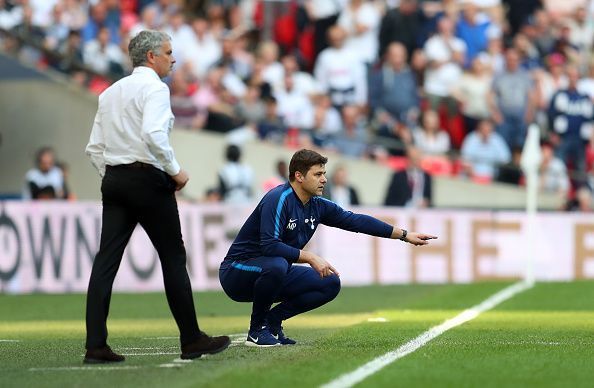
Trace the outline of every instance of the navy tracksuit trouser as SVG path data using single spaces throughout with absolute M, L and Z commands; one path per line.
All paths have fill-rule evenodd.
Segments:
M 334 274 L 323 278 L 310 266 L 292 265 L 285 259 L 281 257 L 259 257 L 241 261 L 225 260 L 221 263 L 219 274 L 221 284 L 225 292 L 232 300 L 240 302 L 253 302 L 250 328 L 259 328 L 264 325 L 279 326 L 285 320 L 302 313 L 312 310 L 325 304 L 334 299 L 340 291 L 340 278 Z M 271 309 L 272 304 L 279 302 L 275 307 Z

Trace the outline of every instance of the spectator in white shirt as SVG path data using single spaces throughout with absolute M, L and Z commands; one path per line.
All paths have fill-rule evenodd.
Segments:
M 294 82 L 292 74 L 284 75 L 285 86 L 283 91 L 276 93 L 275 97 L 276 97 L 278 104 L 278 114 L 282 117 L 283 121 L 288 127 L 305 128 L 312 128 L 314 121 L 314 113 L 312 104 L 307 96 L 294 88 Z
M 320 87 L 314 77 L 309 73 L 301 71 L 295 55 L 291 54 L 287 54 L 281 58 L 281 62 L 283 73 L 283 77 L 277 81 L 277 83 L 271 85 L 274 90 L 277 91 L 284 89 L 284 74 L 292 74 L 294 83 L 294 88 L 304 94 L 311 97 L 320 93 Z
M 316 79 L 320 85 L 322 91 L 330 95 L 333 105 L 339 109 L 346 105 L 365 105 L 367 101 L 367 82 L 366 69 L 356 53 L 344 46 L 346 35 L 345 30 L 338 26 L 334 26 L 329 29 L 328 34 L 331 47 L 324 49 L 320 54 L 315 65 L 314 74 Z
M 142 31 L 131 40 L 128 50 L 135 70 L 132 74 L 116 82 L 99 96 L 99 105 L 86 151 L 102 178 L 103 225 L 99 250 L 94 260 L 87 295 L 86 326 L 87 330 L 85 363 L 107 363 L 124 361 L 125 357 L 114 353 L 107 344 L 107 319 L 113 282 L 121 262 L 124 250 L 139 222 L 157 250 L 161 264 L 167 300 L 180 332 L 181 359 L 191 359 L 225 350 L 230 344 L 229 336 L 211 337 L 200 330 L 196 318 L 191 286 L 186 267 L 186 253 L 182 237 L 175 191 L 183 188 L 189 180 L 188 174 L 179 166 L 169 141 L 169 134 L 173 126 L 174 118 L 170 106 L 170 90 L 161 80 L 171 72 L 175 62 L 169 35 L 156 31 Z
M 257 60 L 259 60 L 262 66 L 262 74 L 263 80 L 271 85 L 273 85 L 284 82 L 284 68 L 278 60 L 279 56 L 279 49 L 277 44 L 272 41 L 265 41 L 260 43 L 257 50 Z
M 37 151 L 36 158 L 36 166 L 25 174 L 25 185 L 23 189 L 23 199 L 65 199 L 65 183 L 63 174 L 61 169 L 56 166 L 55 159 L 55 154 L 53 149 L 49 147 L 43 147 Z
M 162 30 L 172 37 L 172 45 L 175 47 L 183 47 L 186 49 L 179 53 L 176 59 L 179 66 L 183 65 L 187 60 L 188 48 L 195 43 L 196 38 L 193 30 L 186 22 L 185 16 L 181 11 L 177 11 L 170 16 L 168 25 Z
M 222 52 L 221 44 L 213 35 L 210 31 L 209 25 L 209 21 L 202 17 L 197 17 L 192 22 L 193 38 L 187 47 L 185 58 L 191 64 L 194 75 L 200 79 L 204 79 L 210 67 L 220 60 Z
M 232 204 L 243 204 L 251 202 L 253 198 L 253 171 L 249 166 L 240 162 L 241 156 L 241 149 L 236 145 L 232 144 L 227 146 L 226 151 L 226 163 L 220 170 L 218 174 L 219 182 L 219 191 L 224 202 Z
M 466 49 L 466 43 L 453 35 L 454 29 L 454 25 L 452 21 L 449 17 L 445 16 L 438 21 L 438 33 L 428 40 L 425 45 L 423 50 L 429 63 L 425 73 L 425 80 L 424 89 L 429 101 L 431 109 L 438 110 L 441 104 L 445 102 L 450 117 L 455 115 L 457 111 L 457 102 L 451 95 L 452 91 L 462 76 L 462 66 Z
M 106 74 L 110 73 L 123 74 L 124 55 L 119 46 L 110 42 L 110 30 L 106 27 L 101 27 L 98 34 L 97 38 L 86 43 L 83 50 L 83 60 L 85 64 L 100 74 Z
M 339 16 L 337 23 L 340 26 L 347 32 L 347 38 L 345 42 L 345 47 L 359 54 L 361 62 L 368 64 L 374 63 L 377 58 L 378 48 L 379 43 L 378 38 L 378 33 L 381 16 L 376 4 L 362 0 L 350 0 L 348 4 L 342 11 Z
M 416 146 L 424 155 L 431 156 L 445 156 L 450 150 L 450 139 L 448 134 L 439 127 L 439 117 L 436 111 L 430 110 L 426 110 L 422 115 L 422 127 L 414 129 L 413 134 L 414 142 Z
M 22 22 L 23 18 L 23 7 L 19 5 L 15 6 L 10 9 L 6 9 L 6 0 L 0 0 L 0 28 L 7 30 L 9 30 L 18 25 Z
M 491 89 L 492 77 L 487 68 L 486 61 L 483 56 L 478 56 L 472 60 L 470 69 L 462 76 L 458 84 L 452 91 L 452 95 L 461 105 L 461 109 L 464 120 L 466 133 L 470 132 L 474 130 L 479 120 L 486 119 L 490 116 L 488 101 L 489 95 Z

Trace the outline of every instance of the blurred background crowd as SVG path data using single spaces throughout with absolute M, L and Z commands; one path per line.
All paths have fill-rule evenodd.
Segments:
M 220 184 L 206 192 L 204 200 L 251 201 L 261 188 L 254 188 L 248 166 L 241 165 L 241 144 L 248 141 L 266 141 L 289 147 L 306 147 L 349 157 L 370 159 L 395 169 L 385 199 L 385 205 L 431 207 L 431 179 L 438 175 L 454 176 L 487 185 L 493 182 L 521 185 L 525 184 L 519 160 L 529 124 L 537 124 L 541 134 L 540 190 L 564 197 L 565 209 L 591 210 L 594 185 L 594 56 L 594 0 L 293 0 L 281 1 L 233 0 L 0 0 L 0 49 L 37 68 L 64 72 L 72 81 L 97 94 L 132 70 L 127 54 L 128 40 L 142 29 L 160 29 L 172 36 L 176 66 L 168 79 L 177 130 L 213 131 L 225 134 L 231 144 L 224 152 L 227 163 L 218 174 Z M 327 195 L 343 205 L 359 204 L 356 191 L 349 183 L 345 166 L 337 166 L 332 173 Z M 30 182 L 41 179 L 51 186 L 65 174 L 63 169 L 49 177 L 47 165 L 44 173 L 28 172 L 24 198 L 37 197 L 31 193 L 44 192 Z M 286 179 L 286 161 L 271 161 L 278 172 L 265 185 L 269 188 Z M 66 188 L 55 187 L 53 195 L 73 198 Z M 41 170 L 43 152 L 54 154 L 46 148 L 39 153 L 35 170 Z

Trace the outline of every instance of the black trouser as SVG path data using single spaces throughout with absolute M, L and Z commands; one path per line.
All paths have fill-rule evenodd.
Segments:
M 151 166 L 137 163 L 130 165 L 108 166 L 102 184 L 103 219 L 99 251 L 94 261 L 87 294 L 86 325 L 87 331 L 86 348 L 91 349 L 106 346 L 107 332 L 106 322 L 108 315 L 113 282 L 121 262 L 124 250 L 138 222 L 143 227 L 158 253 L 162 269 L 166 294 L 169 306 L 179 328 L 181 345 L 186 345 L 198 339 L 200 334 L 195 312 L 191 286 L 186 267 L 186 253 L 182 238 L 175 192 L 175 184 L 167 174 Z

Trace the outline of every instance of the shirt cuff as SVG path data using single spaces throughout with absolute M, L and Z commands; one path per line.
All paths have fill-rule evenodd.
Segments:
M 164 168 L 165 172 L 171 176 L 177 175 L 180 172 L 181 168 L 178 162 L 177 162 L 174 158 L 171 163 L 167 165 L 164 166 Z

